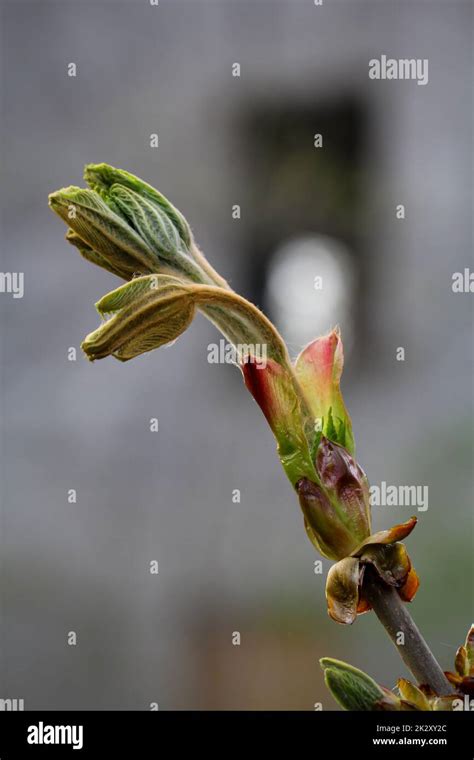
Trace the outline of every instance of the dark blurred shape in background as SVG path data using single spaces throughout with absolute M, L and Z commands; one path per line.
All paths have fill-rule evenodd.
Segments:
M 354 330 L 358 328 L 364 312 L 356 307 L 367 300 L 361 285 L 366 282 L 363 254 L 358 248 L 358 221 L 363 210 L 367 185 L 362 178 L 370 173 L 370 156 L 364 165 L 364 110 L 362 104 L 342 93 L 334 100 L 315 99 L 311 91 L 292 102 L 292 94 L 277 95 L 269 102 L 264 98 L 248 106 L 241 123 L 235 118 L 248 171 L 244 208 L 259 209 L 246 224 L 249 280 L 252 284 L 251 296 L 265 308 L 279 325 L 290 346 L 301 346 L 339 321 L 348 344 Z M 356 298 L 356 282 L 360 286 Z

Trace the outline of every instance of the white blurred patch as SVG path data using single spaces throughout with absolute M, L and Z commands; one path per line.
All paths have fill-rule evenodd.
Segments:
M 275 251 L 269 266 L 265 294 L 270 314 L 293 352 L 297 351 L 312 339 L 327 332 L 336 324 L 340 325 L 343 332 L 345 349 L 351 345 L 351 318 L 354 304 L 356 279 L 353 260 L 347 247 L 338 240 L 324 236 L 312 235 L 293 238 L 282 245 Z

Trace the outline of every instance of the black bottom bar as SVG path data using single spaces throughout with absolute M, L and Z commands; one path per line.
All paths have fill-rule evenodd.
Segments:
M 285 744 L 292 750 L 292 757 L 303 748 L 312 752 L 311 756 L 321 755 L 321 751 L 333 751 L 339 757 L 343 753 L 377 757 L 396 756 L 428 758 L 454 757 L 458 760 L 473 759 L 473 713 L 412 713 L 269 712 L 37 712 L 0 712 L 0 760 L 21 760 L 25 756 L 43 758 L 91 757 L 110 758 L 122 756 L 143 760 L 186 751 L 200 754 L 211 750 L 223 756 L 239 752 L 244 760 L 261 747 L 267 757 L 274 751 L 281 752 Z

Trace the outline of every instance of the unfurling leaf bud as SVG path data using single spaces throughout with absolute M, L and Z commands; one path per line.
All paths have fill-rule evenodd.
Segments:
M 135 279 L 102 298 L 96 306 L 101 315 L 113 314 L 110 319 L 86 337 L 82 344 L 82 348 L 91 361 L 111 355 L 122 361 L 126 361 L 148 351 L 166 344 L 174 340 L 185 331 L 194 317 L 195 307 L 193 299 L 187 292 L 183 283 L 176 278 L 164 276 L 153 275 Z
M 193 282 L 225 286 L 225 281 L 217 275 L 195 246 L 189 226 L 178 210 L 160 193 L 133 175 L 105 164 L 86 166 L 84 175 L 90 189 L 70 187 L 57 191 L 49 196 L 49 205 L 70 227 L 67 237 L 88 260 L 127 280 L 141 274 L 156 273 L 176 275 Z
M 90 360 L 100 359 L 110 355 L 124 361 L 175 340 L 190 324 L 197 308 L 206 313 L 216 311 L 225 312 L 234 334 L 240 329 L 241 320 L 245 320 L 244 335 L 250 330 L 260 344 L 265 344 L 268 349 L 268 356 L 284 357 L 284 344 L 270 322 L 251 304 L 232 291 L 212 285 L 198 284 L 174 276 L 153 274 L 135 278 L 128 283 L 104 296 L 96 305 L 100 315 L 114 315 L 84 340 L 82 347 Z

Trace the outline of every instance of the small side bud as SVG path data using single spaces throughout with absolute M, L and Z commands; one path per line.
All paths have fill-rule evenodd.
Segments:
M 324 671 L 325 682 L 335 699 L 345 710 L 353 711 L 400 710 L 400 700 L 389 691 L 381 687 L 370 677 L 362 671 L 346 663 L 330 658 L 321 658 L 320 663 Z

